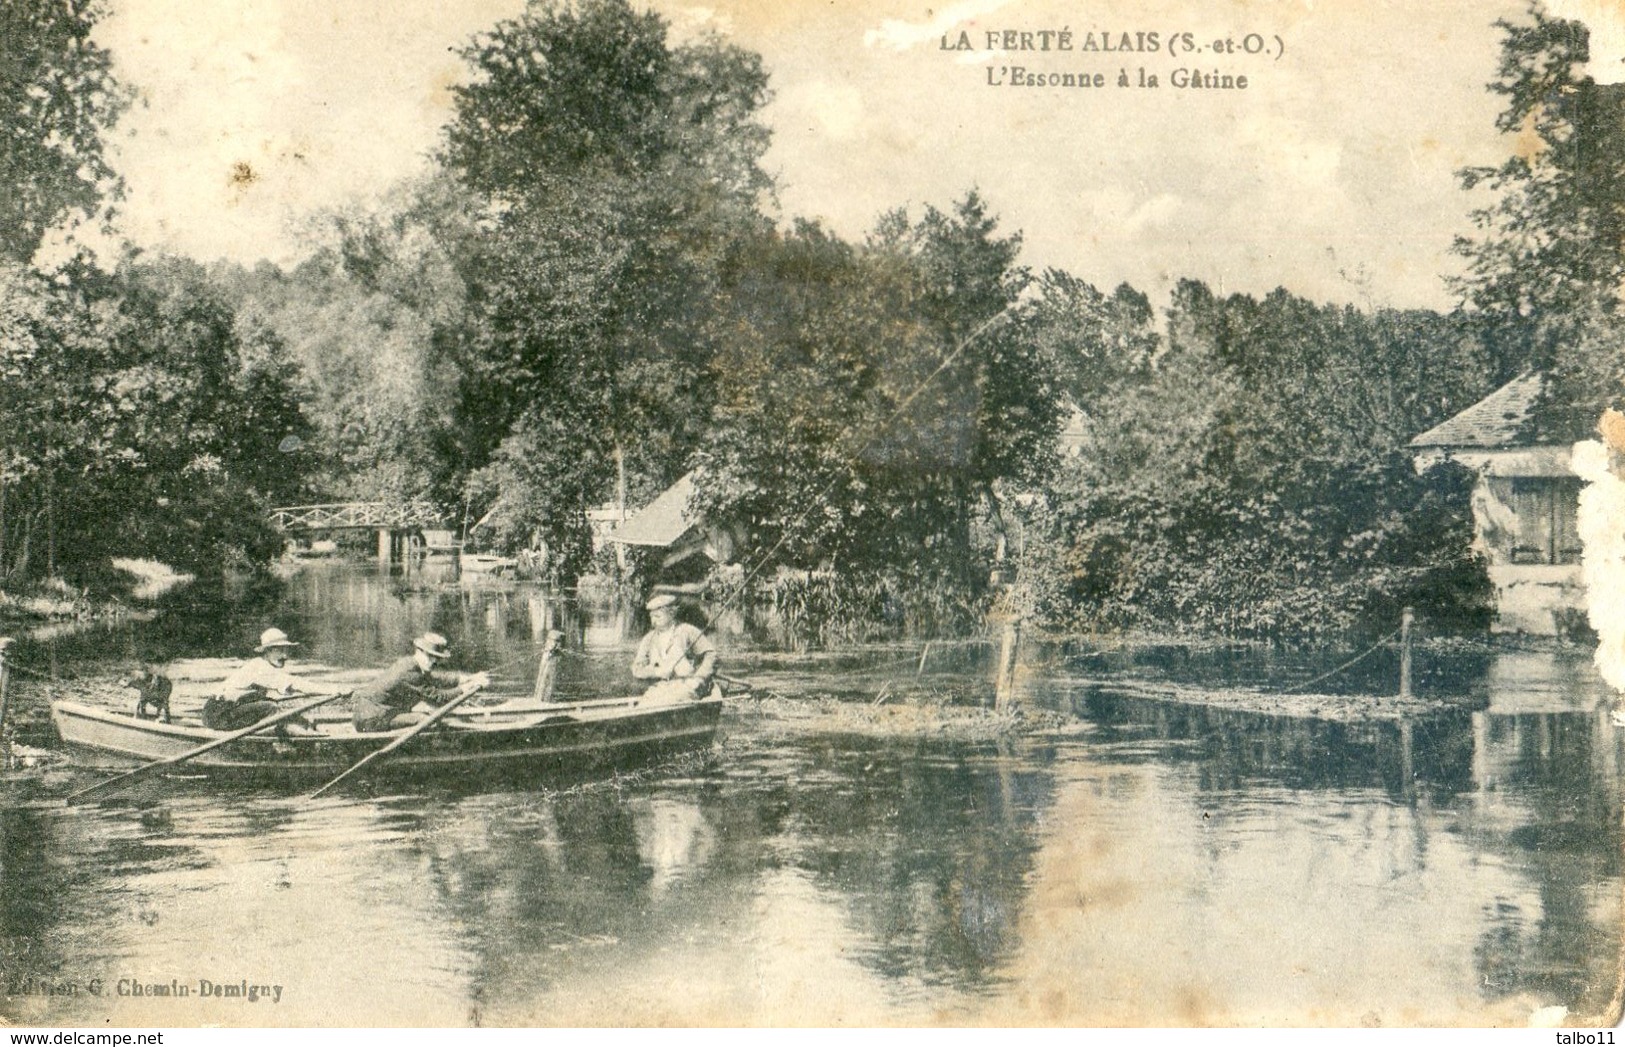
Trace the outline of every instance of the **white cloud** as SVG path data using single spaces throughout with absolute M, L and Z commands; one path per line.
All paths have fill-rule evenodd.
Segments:
M 734 24 L 731 17 L 708 6 L 676 7 L 668 16 L 672 37 L 679 41 L 687 41 L 711 32 L 730 37 L 734 32 Z
M 862 41 L 866 47 L 884 47 L 901 52 L 922 44 L 937 40 L 951 29 L 993 13 L 1009 5 L 1013 0 L 963 0 L 946 8 L 927 22 L 910 22 L 898 19 L 887 19 L 877 28 L 866 30 Z

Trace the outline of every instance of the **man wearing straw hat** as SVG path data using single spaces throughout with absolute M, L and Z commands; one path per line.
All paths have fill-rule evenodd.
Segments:
M 634 678 L 653 681 L 645 696 L 655 699 L 697 699 L 706 697 L 712 693 L 716 668 L 716 649 L 700 630 L 693 625 L 678 622 L 676 616 L 676 597 L 668 593 L 654 596 L 646 605 L 651 619 L 651 629 L 640 642 L 632 667 Z
M 279 628 L 271 627 L 263 631 L 255 651 L 260 656 L 247 662 L 227 676 L 221 685 L 219 696 L 205 703 L 202 716 L 205 726 L 225 730 L 234 730 L 254 724 L 278 711 L 277 699 L 297 694 L 317 694 L 338 693 L 335 689 L 316 685 L 291 673 L 286 667 L 290 650 L 298 645 Z M 296 718 L 290 721 L 290 733 L 315 730 L 308 722 Z
M 447 637 L 435 632 L 426 632 L 413 641 L 414 652 L 397 660 L 376 679 L 354 693 L 353 720 L 356 731 L 380 732 L 409 726 L 422 720 L 424 715 L 413 712 L 413 707 L 423 701 L 438 706 L 466 685 L 488 686 L 489 678 L 484 672 L 465 676 L 437 671 L 436 666 L 451 656 Z

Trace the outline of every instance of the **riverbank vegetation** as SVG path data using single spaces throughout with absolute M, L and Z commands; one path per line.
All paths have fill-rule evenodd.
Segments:
M 1451 313 L 1320 304 L 1281 290 L 1256 298 L 1182 280 L 1165 304 L 1127 285 L 1104 291 L 1072 273 L 1023 266 L 1021 237 L 973 187 L 955 200 L 882 214 L 858 241 L 778 211 L 764 157 L 770 76 L 758 57 L 712 35 L 677 40 L 661 17 L 618 0 L 537 3 L 471 41 L 434 167 L 384 200 L 320 216 L 309 227 L 309 257 L 287 270 L 129 255 L 109 268 L 84 253 L 45 269 L 33 260 L 47 232 L 98 220 L 120 191 L 99 144 L 128 95 L 88 37 L 98 7 L 23 0 L 13 37 L 30 41 L 32 83 L 65 82 L 80 106 L 6 116 L 5 166 L 23 185 L 0 276 L 0 589 L 96 584 L 112 555 L 149 556 L 198 575 L 267 561 L 280 549 L 265 510 L 299 500 L 428 500 L 501 552 L 546 546 L 552 572 L 567 583 L 594 565 L 587 510 L 608 502 L 639 506 L 694 469 L 698 511 L 732 546 L 734 592 L 762 588 L 801 645 L 949 634 L 971 628 L 995 605 L 1051 628 L 1321 641 L 1386 632 L 1408 604 L 1439 630 L 1480 631 L 1492 615 L 1484 566 L 1472 550 L 1471 475 L 1449 466 L 1416 475 L 1406 443 L 1529 367 L 1554 373 L 1549 409 L 1583 421 L 1625 387 L 1616 311 L 1625 250 L 1625 151 L 1581 148 L 1618 125 L 1619 96 L 1579 76 L 1585 28 L 1541 12 L 1504 29 L 1502 130 L 1534 129 L 1544 148 L 1462 178 L 1481 233 L 1459 246 L 1469 265 Z M 673 581 L 647 557 L 638 585 Z

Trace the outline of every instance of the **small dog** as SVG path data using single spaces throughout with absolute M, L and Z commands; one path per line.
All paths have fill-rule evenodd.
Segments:
M 172 680 L 157 671 L 154 666 L 144 665 L 121 681 L 123 685 L 137 691 L 138 695 L 133 711 L 135 717 L 141 719 L 155 719 L 162 723 L 171 723 L 170 698 L 173 688 Z

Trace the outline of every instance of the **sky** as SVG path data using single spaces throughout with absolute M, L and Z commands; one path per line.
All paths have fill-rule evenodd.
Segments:
M 780 0 L 654 0 L 677 38 L 713 30 L 762 55 L 774 96 L 761 116 L 775 134 L 767 165 L 779 182 L 778 217 L 818 217 L 843 236 L 860 237 L 885 209 L 945 207 L 975 187 L 1008 231 L 1022 233 L 1024 265 L 1062 268 L 1105 289 L 1127 281 L 1161 301 L 1177 279 L 1193 276 L 1224 292 L 1266 293 L 1277 286 L 1319 300 L 1381 306 L 1446 308 L 1454 301 L 1442 276 L 1459 271 L 1451 239 L 1469 231 L 1470 198 L 1454 175 L 1464 165 L 1498 163 L 1510 146 L 1492 128 L 1500 100 L 1485 89 L 1497 62 L 1497 18 L 1518 18 L 1522 0 L 1442 0 L 1431 4 L 1355 0 L 1106 0 L 1085 6 L 1062 0 Z M 523 0 L 113 0 L 97 35 L 141 100 L 112 135 L 111 159 L 128 183 L 119 232 L 140 247 L 210 260 L 293 264 L 311 249 L 310 218 L 325 209 L 370 204 L 427 166 L 464 67 L 455 51 L 474 34 L 522 10 Z M 1625 30 L 1610 0 L 1551 0 L 1548 9 L 1593 27 L 1593 75 L 1611 81 L 1625 75 Z M 1245 90 L 1178 89 L 1170 79 L 1187 70 L 1249 79 Z M 1014 85 L 1019 76 L 1105 76 L 1104 87 Z M 1137 86 L 1142 69 L 1159 87 Z

